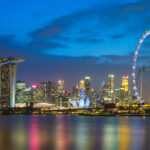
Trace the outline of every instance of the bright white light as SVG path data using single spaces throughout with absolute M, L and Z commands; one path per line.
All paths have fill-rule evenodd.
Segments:
M 84 105 L 84 99 L 80 99 L 79 106 L 79 108 L 84 108 L 85 103 Z
M 88 108 L 90 104 L 90 99 L 88 98 L 87 97 L 85 107 Z
M 133 78 L 135 75 L 135 73 L 132 73 Z
M 133 66 L 132 69 L 135 69 L 137 67 Z

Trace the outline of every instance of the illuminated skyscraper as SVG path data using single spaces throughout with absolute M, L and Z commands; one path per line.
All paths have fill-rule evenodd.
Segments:
M 26 89 L 26 83 L 23 81 L 17 81 L 16 86 L 17 91 L 18 90 L 22 90 Z
M 103 84 L 102 86 L 101 84 L 100 93 L 100 97 L 101 103 L 111 103 L 112 102 L 112 98 L 110 97 L 109 96 L 109 88 L 107 84 Z
M 97 93 L 94 89 L 91 89 L 91 105 L 90 103 L 91 107 L 96 107 L 97 101 L 97 96 L 98 98 Z
M 32 93 L 32 99 L 33 103 L 38 103 L 45 102 L 53 104 L 57 103 L 56 102 L 55 100 L 56 96 L 56 84 L 52 82 L 48 81 L 49 82 L 43 82 L 39 84 L 41 85 L 33 84 L 32 85 L 32 91 L 31 89 Z
M 115 75 L 112 74 L 108 75 L 108 85 L 110 96 L 113 96 L 114 92 L 114 76 Z
M 40 88 L 42 95 L 42 102 L 47 102 L 47 83 L 46 82 L 43 82 L 41 83 L 40 84 L 39 90 Z
M 91 96 L 91 81 L 90 77 L 86 76 L 88 77 L 85 77 L 84 82 L 85 80 L 85 98 L 90 98 Z
M 59 106 L 63 106 L 63 99 L 64 95 L 63 97 L 64 85 L 64 81 L 63 80 L 59 80 L 57 86 L 57 90 L 56 101 L 56 105 Z
M 15 98 L 17 104 L 18 103 L 24 103 L 24 99 L 25 99 L 24 95 L 24 91 L 26 88 L 26 83 L 23 81 L 17 81 L 16 86 L 16 100 Z
M 15 101 L 16 99 L 16 104 L 26 103 L 30 103 L 31 101 L 31 88 L 26 88 L 26 83 L 23 81 L 17 81 L 16 86 L 16 97 Z
M 57 102 L 55 101 L 56 95 L 56 84 L 52 82 L 48 81 L 47 86 L 47 94 L 48 102 L 52 104 L 55 104 Z
M 129 96 L 128 98 L 129 93 L 129 89 L 128 80 L 128 76 L 123 76 L 122 79 L 122 85 L 120 87 L 120 105 L 124 105 L 128 104 Z
M 120 101 L 120 90 L 121 89 L 117 88 L 115 90 L 115 103 L 118 105 Z
M 81 80 L 79 84 L 79 89 L 85 89 L 85 81 L 83 80 Z
M 15 94 L 16 82 L 17 66 L 16 64 L 21 62 L 25 61 L 25 59 L 19 58 L 13 58 L 11 57 L 7 59 L 4 58 L 0 59 L 0 105 L 2 105 L 4 107 L 8 107 L 13 108 L 15 104 Z
M 124 87 L 124 91 L 128 92 L 128 88 L 129 90 L 128 85 L 128 76 L 123 76 L 122 79 L 122 86 Z
M 64 87 L 64 81 L 63 80 L 59 80 L 58 82 L 57 89 L 57 95 L 61 95 L 63 93 Z
M 41 90 L 40 86 L 36 84 L 32 84 L 31 89 L 32 87 L 31 91 L 32 95 L 32 101 L 34 104 L 44 102 L 43 94 L 43 90 Z
M 72 95 L 75 99 L 76 98 L 79 96 L 79 87 L 77 83 L 74 87 L 73 85 Z

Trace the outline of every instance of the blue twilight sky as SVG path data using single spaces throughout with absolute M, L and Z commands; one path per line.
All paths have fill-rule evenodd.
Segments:
M 143 33 L 150 28 L 150 1 L 146 0 L 65 0 L 5 0 L 0 2 L 0 53 L 1 57 L 6 57 L 10 56 L 19 57 L 25 57 L 27 61 L 19 65 L 18 72 L 18 79 L 27 81 L 28 85 L 33 82 L 36 83 L 49 80 L 55 82 L 59 79 L 64 79 L 66 89 L 70 89 L 72 86 L 86 75 L 91 76 L 93 87 L 98 88 L 103 80 L 104 80 L 109 73 L 113 73 L 117 79 L 116 86 L 120 84 L 122 75 L 126 74 L 130 76 L 131 72 L 132 57 L 139 39 Z M 150 41 L 147 40 L 142 49 L 146 51 L 150 48 Z

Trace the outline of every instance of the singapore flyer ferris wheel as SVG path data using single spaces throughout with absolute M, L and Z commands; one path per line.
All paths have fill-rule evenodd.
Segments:
M 142 97 L 140 97 L 137 87 L 136 75 L 137 61 L 138 55 L 142 44 L 146 37 L 150 35 L 150 29 L 148 32 L 147 30 L 145 34 L 143 34 L 143 35 L 141 39 L 140 39 L 135 51 L 133 60 L 132 71 L 132 80 L 133 86 L 134 96 L 136 96 L 138 101 L 141 103 L 143 103 L 143 101 Z

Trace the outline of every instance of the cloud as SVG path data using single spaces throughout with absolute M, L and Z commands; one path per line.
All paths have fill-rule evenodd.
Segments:
M 30 33 L 29 34 L 30 37 L 34 39 L 50 39 L 67 42 L 67 41 L 80 43 L 81 40 L 81 42 L 90 43 L 95 43 L 104 38 L 100 38 L 99 35 L 103 34 L 107 35 L 107 29 L 108 29 L 110 30 L 108 31 L 113 33 L 114 28 L 120 30 L 120 25 L 125 24 L 127 29 L 122 29 L 124 33 L 125 32 L 129 32 L 131 26 L 132 28 L 132 24 L 136 29 L 136 26 L 140 26 L 141 23 L 137 24 L 136 22 L 139 20 L 143 20 L 143 14 L 147 9 L 147 5 L 143 2 L 133 2 L 129 3 L 117 4 L 110 3 L 112 4 L 107 6 L 101 4 L 88 9 L 73 13 L 63 16 L 61 16 L 50 21 L 43 27 L 35 30 Z M 112 34 L 112 38 L 115 39 L 121 38 L 125 35 L 121 34 L 115 35 Z M 91 37 L 91 39 L 87 38 L 87 40 L 83 39 L 83 37 Z M 94 36 L 94 32 L 92 33 L 91 31 L 96 31 L 95 34 L 95 38 Z M 82 34 L 81 36 L 81 32 L 82 30 Z M 135 33 L 133 30 L 132 31 Z
M 1 35 L 0 38 L 0 44 L 8 45 L 6 44 L 10 43 L 8 44 L 13 44 L 15 40 L 15 35 Z
M 44 49 L 42 50 L 47 49 L 51 49 L 62 48 L 66 48 L 66 46 L 64 46 L 64 45 L 54 41 L 32 41 L 28 43 L 28 45 L 30 48 L 39 49 Z
M 0 50 L 1 54 L 5 51 L 10 51 L 10 54 L 14 52 L 12 51 L 18 51 L 18 53 L 21 49 L 25 49 L 25 48 L 24 44 L 17 40 L 17 37 L 14 35 L 0 35 Z
M 103 39 L 92 38 L 90 37 L 91 38 L 85 37 L 81 37 L 76 39 L 73 41 L 80 43 L 86 43 L 93 44 L 100 43 L 104 41 Z
M 126 64 L 131 65 L 132 64 L 133 54 L 128 54 L 130 55 L 106 55 L 100 56 L 100 58 L 98 62 L 98 63 L 102 63 L 115 64 Z
M 58 34 L 62 31 L 61 27 L 53 26 L 47 26 L 42 29 L 39 29 L 30 33 L 29 36 L 30 36 L 34 39 L 41 39 L 39 38 L 43 39 L 41 38 L 48 39 L 53 37 L 53 36 Z
M 111 38 L 114 39 L 120 39 L 125 37 L 127 35 L 123 34 L 114 34 L 116 35 L 111 35 Z
M 123 9 L 122 8 L 122 13 L 126 13 L 124 14 L 128 13 L 126 14 L 133 12 L 138 12 L 138 13 L 142 12 L 147 11 L 148 7 L 149 6 L 145 3 L 138 2 L 140 3 L 133 3 L 125 5 Z

